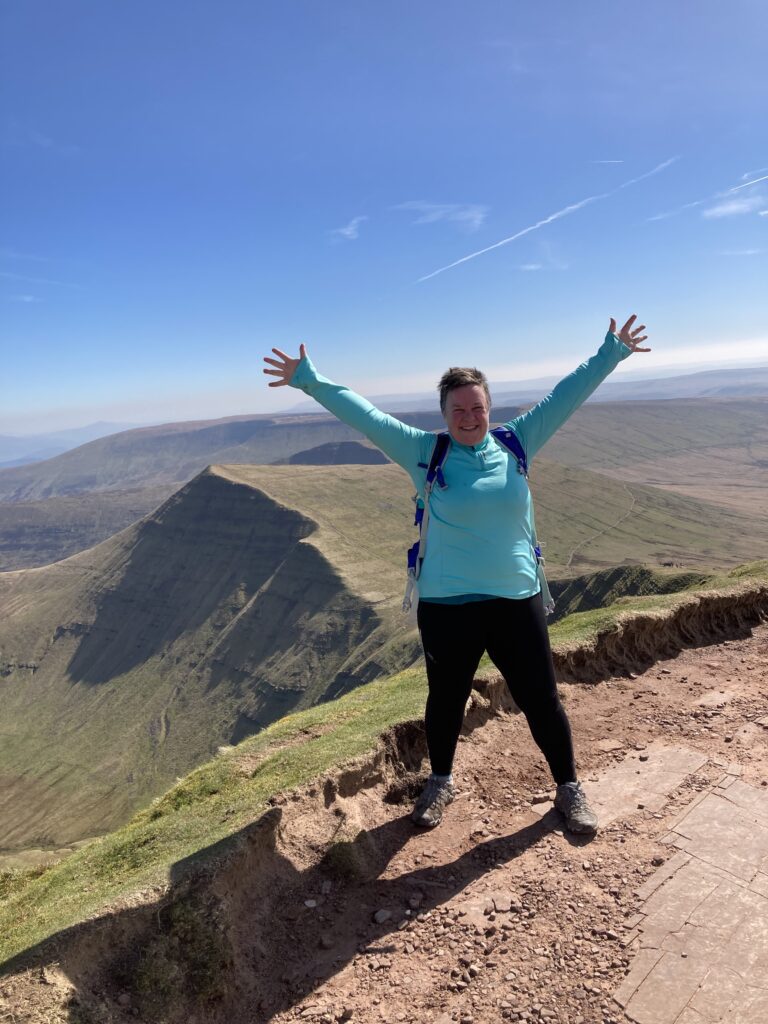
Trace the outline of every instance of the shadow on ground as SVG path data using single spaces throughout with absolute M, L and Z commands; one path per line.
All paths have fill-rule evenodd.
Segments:
M 421 913 L 442 906 L 491 868 L 513 860 L 561 824 L 555 811 L 514 833 L 481 842 L 449 864 L 413 868 L 394 878 L 381 878 L 392 858 L 418 836 L 406 815 L 330 844 L 320 862 L 302 871 L 276 848 L 284 826 L 282 808 L 272 808 L 248 828 L 173 866 L 169 891 L 157 902 L 112 913 L 65 930 L 5 964 L 1 975 L 32 969 L 45 979 L 46 970 L 62 971 L 72 987 L 61 992 L 62 1019 L 75 1024 L 145 1021 L 259 1024 L 297 1005 L 362 952 L 389 952 L 411 898 L 418 894 Z M 372 914 L 385 907 L 393 916 L 377 925 Z

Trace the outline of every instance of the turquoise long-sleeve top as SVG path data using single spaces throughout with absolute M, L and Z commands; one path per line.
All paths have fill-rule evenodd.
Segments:
M 468 447 L 453 440 L 443 467 L 446 488 L 432 488 L 426 551 L 419 578 L 419 599 L 446 602 L 482 597 L 527 598 L 539 592 L 531 497 L 527 481 L 518 470 L 516 459 L 488 433 L 482 442 Z M 412 477 L 418 495 L 423 499 L 426 471 L 435 443 L 435 434 L 410 426 L 376 408 L 366 399 L 318 374 L 310 359 L 303 358 L 296 369 L 289 383 L 313 398 L 343 422 L 360 431 Z M 549 395 L 526 412 L 504 425 L 519 438 L 530 466 L 535 455 L 631 350 L 609 331 L 598 352 L 558 383 Z

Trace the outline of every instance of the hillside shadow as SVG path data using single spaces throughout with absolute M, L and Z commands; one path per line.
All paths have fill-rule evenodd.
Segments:
M 204 1019 L 209 1024 L 246 1020 L 255 1024 L 266 1024 L 275 1014 L 291 1010 L 362 953 L 381 955 L 393 950 L 393 940 L 408 919 L 446 904 L 492 868 L 513 860 L 561 825 L 561 818 L 553 811 L 513 833 L 481 842 L 448 864 L 412 867 L 395 878 L 381 878 L 394 856 L 412 843 L 416 857 L 430 834 L 415 829 L 406 815 L 359 833 L 351 840 L 332 843 L 319 863 L 302 871 L 276 849 L 283 812 L 274 807 L 251 825 L 194 856 L 173 864 L 169 893 L 150 905 L 122 910 L 69 928 L 2 965 L 0 977 L 24 970 L 59 966 L 74 987 L 68 998 L 69 1024 L 93 1024 L 104 1021 Z M 382 908 L 392 913 L 388 920 L 376 924 L 373 915 Z M 582 846 L 587 840 L 567 836 L 567 841 Z
M 231 482 L 212 473 L 204 473 L 170 498 L 153 516 L 140 524 L 123 562 L 119 557 L 100 574 L 101 592 L 96 595 L 97 611 L 92 625 L 74 623 L 57 629 L 55 641 L 72 634 L 81 637 L 67 670 L 74 682 L 101 684 L 128 672 L 162 653 L 193 668 L 221 632 L 274 574 L 300 540 L 313 532 L 314 524 L 296 511 L 278 506 L 259 490 Z M 183 636 L 187 641 L 180 652 L 169 650 Z

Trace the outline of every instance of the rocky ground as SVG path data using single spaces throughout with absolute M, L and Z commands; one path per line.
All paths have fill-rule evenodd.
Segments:
M 661 738 L 707 755 L 703 767 L 674 787 L 662 809 L 644 808 L 639 800 L 634 813 L 608 825 L 589 841 L 564 835 L 555 811 L 539 817 L 535 803 L 547 799 L 548 776 L 520 716 L 505 716 L 486 725 L 460 745 L 456 774 L 460 795 L 437 830 L 412 835 L 395 849 L 378 879 L 357 884 L 326 878 L 318 890 L 284 893 L 298 956 L 286 956 L 269 992 L 262 992 L 263 1020 L 351 1020 L 365 1024 L 405 1021 L 475 1024 L 497 1021 L 557 1021 L 563 1024 L 612 1024 L 628 1019 L 612 998 L 634 957 L 630 940 L 640 902 L 634 890 L 675 851 L 660 842 L 672 821 L 699 791 L 714 786 L 728 763 L 740 764 L 745 781 L 768 786 L 768 723 L 756 724 L 768 714 L 768 627 L 760 627 L 752 637 L 686 651 L 634 678 L 612 678 L 594 686 L 563 687 L 586 789 L 616 763 L 633 757 L 641 774 L 648 763 L 644 751 Z M 354 935 L 355 952 L 338 954 L 340 940 Z M 390 821 L 404 809 L 391 807 Z
M 480 1024 L 502 1021 L 555 1021 L 564 1024 L 622 1024 L 629 1019 L 613 997 L 629 969 L 636 947 L 634 931 L 642 904 L 636 889 L 677 851 L 662 841 L 674 821 L 701 791 L 713 788 L 727 768 L 755 787 L 768 786 L 768 625 L 745 637 L 686 651 L 637 675 L 560 688 L 574 731 L 582 779 L 588 792 L 623 764 L 640 783 L 641 796 L 590 839 L 569 837 L 550 804 L 549 775 L 521 716 L 503 713 L 461 740 L 455 772 L 459 796 L 436 831 L 414 831 L 407 818 L 414 779 L 388 789 L 374 786 L 327 801 L 323 813 L 338 820 L 338 839 L 330 847 L 317 815 L 298 813 L 303 798 L 283 805 L 279 854 L 290 867 L 277 875 L 269 893 L 246 885 L 231 896 L 229 925 L 238 954 L 226 983 L 226 1008 L 202 1005 L 185 1018 L 189 1024 L 314 1022 Z M 151 1015 L 109 977 L 87 994 L 54 965 L 0 982 L 0 1021 L 160 1022 L 168 1017 Z M 694 773 L 670 774 L 663 800 L 642 797 L 643 772 L 651 772 L 661 743 L 704 755 Z

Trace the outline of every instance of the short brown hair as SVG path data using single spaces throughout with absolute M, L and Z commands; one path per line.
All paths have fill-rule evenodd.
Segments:
M 441 411 L 444 412 L 449 392 L 457 388 L 467 385 L 480 385 L 484 390 L 490 410 L 491 404 L 491 398 L 487 379 L 483 372 L 476 368 L 464 367 L 450 367 L 442 376 L 438 384 Z

